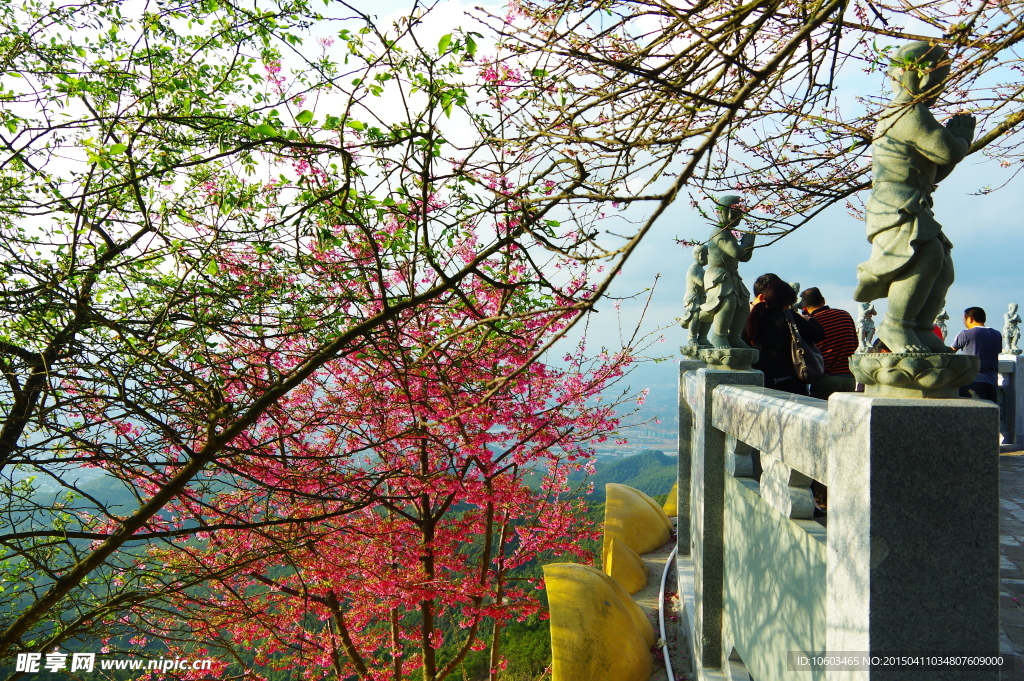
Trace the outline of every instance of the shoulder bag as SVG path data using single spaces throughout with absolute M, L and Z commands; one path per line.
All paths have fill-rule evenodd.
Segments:
M 791 355 L 794 371 L 798 380 L 808 383 L 819 380 L 824 374 L 824 361 L 820 352 L 813 343 L 809 343 L 801 337 L 792 310 L 788 309 L 784 311 L 791 335 Z

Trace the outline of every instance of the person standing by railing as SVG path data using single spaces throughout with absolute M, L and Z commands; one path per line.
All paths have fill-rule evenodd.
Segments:
M 998 373 L 998 356 L 1002 346 L 1002 335 L 999 331 L 985 326 L 987 315 L 981 307 L 969 307 L 964 312 L 964 322 L 965 330 L 958 334 L 951 347 L 963 354 L 977 355 L 980 359 L 981 367 L 977 377 L 973 383 L 959 390 L 960 396 L 986 400 L 997 403 L 996 389 Z
M 805 289 L 801 294 L 800 307 L 804 310 L 805 318 L 813 319 L 821 326 L 825 335 L 824 339 L 816 344 L 824 359 L 825 375 L 811 385 L 810 396 L 826 400 L 833 392 L 854 392 L 856 381 L 849 367 L 849 357 L 857 350 L 859 343 L 856 326 L 852 317 L 849 313 L 841 309 L 830 308 L 817 287 Z
M 797 300 L 797 294 L 790 285 L 774 274 L 769 273 L 758 277 L 754 284 L 755 303 L 749 315 L 743 337 L 746 342 L 759 351 L 759 357 L 753 368 L 764 372 L 764 387 L 808 396 L 807 385 L 797 379 L 792 360 L 792 339 L 785 313 Z M 803 339 L 813 344 L 824 340 L 825 334 L 818 322 L 793 314 L 796 326 Z

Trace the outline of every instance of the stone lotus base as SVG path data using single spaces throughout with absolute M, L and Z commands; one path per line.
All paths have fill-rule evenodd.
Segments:
M 716 369 L 749 370 L 758 358 L 758 350 L 751 348 L 702 348 L 699 353 L 699 359 L 705 362 L 709 368 Z
M 696 360 L 699 359 L 700 350 L 707 349 L 694 344 L 680 346 L 680 351 L 683 356 Z
M 865 395 L 899 397 L 948 398 L 957 397 L 959 388 L 969 384 L 976 378 L 980 365 L 980 359 L 973 355 L 926 353 L 870 353 L 852 355 L 849 361 L 851 370 L 857 381 L 865 385 Z

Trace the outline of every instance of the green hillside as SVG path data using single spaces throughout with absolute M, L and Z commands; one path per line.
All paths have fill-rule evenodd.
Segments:
M 677 478 L 678 458 L 666 456 L 661 450 L 645 450 L 636 455 L 612 461 L 602 460 L 597 463 L 595 475 L 590 478 L 594 485 L 594 500 L 603 500 L 605 483 L 620 483 L 640 490 L 651 496 L 665 495 L 670 491 Z M 582 476 L 577 476 L 574 481 L 582 480 Z

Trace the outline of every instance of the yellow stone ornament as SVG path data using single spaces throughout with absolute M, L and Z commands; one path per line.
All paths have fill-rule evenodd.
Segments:
M 555 563 L 543 566 L 549 605 L 552 652 L 552 681 L 648 681 L 653 669 L 651 648 L 657 640 L 653 627 L 642 610 L 618 582 L 594 567 L 570 563 Z
M 640 555 L 654 550 L 665 544 L 670 539 L 671 522 L 660 505 L 649 496 L 638 490 L 621 484 L 609 483 L 606 486 L 606 499 L 602 564 L 606 561 L 612 539 L 617 539 Z

